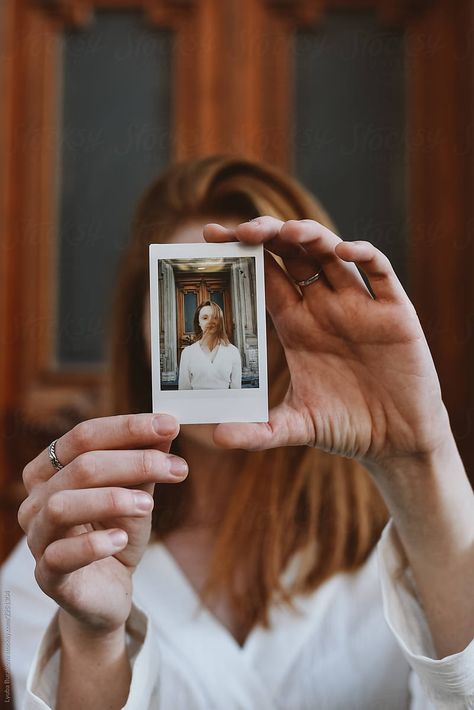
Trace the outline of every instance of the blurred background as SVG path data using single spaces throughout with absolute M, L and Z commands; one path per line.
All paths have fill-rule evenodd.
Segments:
M 0 443 L 0 559 L 4 558 L 21 534 L 15 515 L 24 494 L 20 474 L 26 461 L 80 419 L 93 416 L 106 366 L 104 359 L 108 317 L 117 264 L 128 239 L 132 210 L 143 189 L 170 161 L 213 152 L 237 153 L 277 165 L 297 176 L 322 201 L 345 239 L 369 239 L 388 254 L 418 311 L 436 362 L 456 438 L 469 471 L 474 463 L 473 202 L 473 3 L 469 0 L 5 0 L 0 7 L 1 47 L 0 84 L 0 404 L 2 429 Z

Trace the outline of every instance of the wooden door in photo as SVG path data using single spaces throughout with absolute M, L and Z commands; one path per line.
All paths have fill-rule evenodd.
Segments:
M 230 296 L 230 285 L 229 272 L 217 275 L 202 275 L 194 273 L 183 275 L 175 275 L 177 303 L 177 329 L 178 363 L 183 349 L 195 341 L 194 322 L 194 315 L 197 307 L 202 303 L 208 300 L 217 303 L 223 311 L 226 331 L 231 342 L 233 342 L 233 323 L 232 304 Z

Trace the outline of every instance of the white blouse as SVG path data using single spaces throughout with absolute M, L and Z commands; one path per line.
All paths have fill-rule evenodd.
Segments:
M 239 350 L 233 345 L 229 343 L 228 345 L 220 344 L 213 360 L 202 350 L 199 341 L 184 348 L 181 357 L 179 371 L 179 389 L 192 389 L 196 390 L 217 389 L 241 389 L 242 368 Z
M 151 543 L 134 575 L 134 607 L 128 623 L 129 652 L 133 674 L 126 710 L 433 710 L 459 710 L 474 707 L 474 640 L 461 652 L 437 660 L 424 613 L 417 598 L 410 569 L 403 571 L 401 554 L 393 527 L 389 522 L 375 551 L 356 573 L 338 573 L 311 594 L 296 598 L 297 613 L 276 605 L 271 611 L 271 629 L 256 626 L 241 647 L 210 611 L 201 608 L 195 591 L 164 544 Z M 58 676 L 59 654 L 56 604 L 42 593 L 33 579 L 34 561 L 23 539 L 3 568 L 3 594 L 8 593 L 11 603 L 10 638 L 3 638 L 12 675 L 17 706 L 33 710 L 54 708 Z M 290 579 L 296 563 L 295 558 L 282 579 Z

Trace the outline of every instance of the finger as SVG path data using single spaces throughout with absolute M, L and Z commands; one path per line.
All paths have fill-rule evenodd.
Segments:
M 281 258 L 293 281 L 299 281 L 307 278 L 320 269 L 320 265 L 311 258 L 300 245 L 282 240 L 280 236 L 280 231 L 285 223 L 277 218 L 266 216 L 253 219 L 241 224 L 234 228 L 226 228 L 213 224 L 206 225 L 204 235 L 207 240 L 217 242 L 234 240 L 236 239 L 253 244 L 265 243 L 266 249 Z
M 82 454 L 76 458 L 48 482 L 48 495 L 56 491 L 86 488 L 100 488 L 110 486 L 139 486 L 143 484 L 168 483 L 175 483 L 182 480 L 187 476 L 188 468 L 186 461 L 182 458 L 153 449 L 146 449 L 135 451 L 93 451 Z
M 388 258 L 370 242 L 360 241 L 342 242 L 337 246 L 337 253 L 340 258 L 346 261 L 355 263 L 366 275 L 376 299 L 400 303 L 407 303 L 408 297 L 395 273 L 391 264 Z
M 204 238 L 207 242 L 220 243 L 222 242 L 237 241 L 237 239 L 233 231 L 219 224 L 215 223 L 209 223 L 204 226 L 203 230 L 203 234 Z
M 182 481 L 188 473 L 187 463 L 182 458 L 153 449 L 135 451 L 90 451 L 77 457 L 69 464 L 46 483 L 39 484 L 19 508 L 18 519 L 23 530 L 27 532 L 33 520 L 43 505 L 44 496 L 49 497 L 59 491 L 112 486 L 132 487 L 147 487 L 148 492 L 152 492 L 154 483 L 176 483 Z
M 35 575 L 42 589 L 53 589 L 63 582 L 65 576 L 96 561 L 115 555 L 126 547 L 128 540 L 126 532 L 119 529 L 112 529 L 101 531 L 91 531 L 76 536 L 54 541 L 46 549 L 36 568 Z
M 265 252 L 265 297 L 267 309 L 275 322 L 282 314 L 298 305 L 301 301 L 301 296 L 295 287 L 294 283 L 277 262 L 274 256 L 269 252 Z
M 297 280 L 307 279 L 315 273 L 314 264 L 319 264 L 327 280 L 334 290 L 352 288 L 368 296 L 370 295 L 355 265 L 344 261 L 337 255 L 336 248 L 343 240 L 323 225 L 313 220 L 291 220 L 284 223 L 280 231 L 280 240 L 301 247 L 304 255 L 293 259 L 286 264 L 291 276 Z
M 324 278 L 319 281 L 318 288 L 327 282 L 335 289 L 352 288 L 369 297 L 371 297 L 356 267 L 339 258 L 336 253 L 335 248 L 342 240 L 330 230 L 314 220 L 290 220 L 285 222 L 270 216 L 262 216 L 241 224 L 234 228 L 226 228 L 227 240 L 234 237 L 243 242 L 253 244 L 265 244 L 266 248 L 282 257 L 288 272 L 295 281 L 305 280 L 322 269 Z M 219 239 L 224 240 L 224 232 L 220 231 Z M 219 230 L 215 230 L 216 237 Z
M 282 257 L 298 255 L 301 251 L 299 247 L 281 241 L 278 237 L 281 228 L 284 223 L 283 221 L 273 217 L 266 216 L 257 218 L 242 223 L 235 227 L 225 227 L 215 224 L 209 224 L 205 226 L 203 232 L 204 236 L 207 241 L 239 241 L 250 244 L 264 244 L 272 251 Z
M 217 446 L 227 449 L 242 449 L 253 451 L 268 449 L 282 446 L 303 445 L 311 445 L 312 443 L 307 423 L 302 414 L 291 408 L 286 403 L 282 403 L 276 407 L 270 410 L 268 423 L 221 423 L 214 429 L 214 441 Z
M 122 415 L 93 419 L 82 422 L 61 437 L 56 443 L 56 454 L 60 462 L 65 466 L 80 454 L 88 451 L 112 449 L 142 448 L 146 446 L 151 446 L 168 450 L 171 440 L 175 438 L 179 431 L 179 426 L 175 418 L 165 414 L 138 414 L 134 415 Z M 26 466 L 23 472 L 23 481 L 28 492 L 41 481 L 49 480 L 56 472 L 49 458 L 48 450 L 44 450 L 31 462 Z
M 63 490 L 51 495 L 39 514 L 34 519 L 29 530 L 28 539 L 29 546 L 35 558 L 40 557 L 48 545 L 54 540 L 65 536 L 65 532 L 73 526 L 106 521 L 115 518 L 142 518 L 147 516 L 151 513 L 154 504 L 153 497 L 144 491 L 127 489 L 115 487 L 97 489 Z

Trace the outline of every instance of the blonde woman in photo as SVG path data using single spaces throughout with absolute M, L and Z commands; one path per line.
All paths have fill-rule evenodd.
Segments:
M 241 389 L 242 371 L 241 358 L 238 350 L 230 341 L 225 330 L 224 317 L 222 310 L 219 305 L 211 301 L 204 301 L 196 310 L 194 317 L 194 328 L 197 339 L 195 343 L 184 348 L 180 359 L 178 389 L 196 390 L 215 389 Z
M 345 241 L 336 235 L 321 205 L 295 180 L 275 168 L 232 156 L 209 156 L 170 166 L 150 187 L 139 204 L 117 288 L 106 406 L 101 415 L 64 432 L 24 468 L 27 496 L 18 513 L 25 536 L 3 567 L 2 584 L 11 597 L 12 633 L 5 645 L 19 708 L 24 698 L 27 710 L 97 710 L 125 708 L 129 710 L 457 710 L 474 707 L 474 496 L 453 438 L 435 367 L 416 313 L 387 258 L 372 243 Z M 167 414 L 151 414 L 150 341 L 148 307 L 148 244 L 204 242 L 236 241 L 265 247 L 265 278 L 268 324 L 269 422 L 181 426 Z M 366 288 L 357 267 L 365 272 L 374 294 Z

